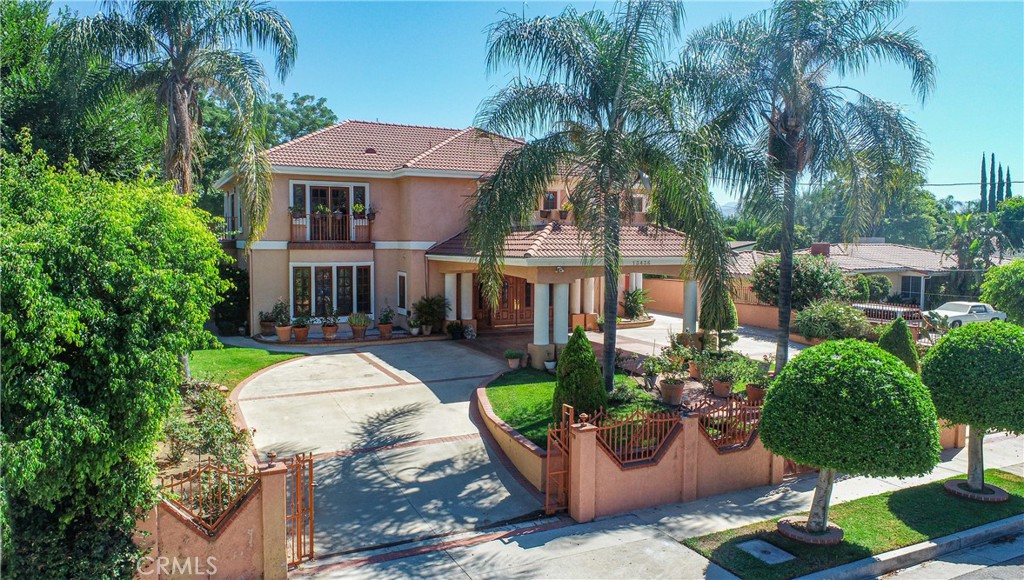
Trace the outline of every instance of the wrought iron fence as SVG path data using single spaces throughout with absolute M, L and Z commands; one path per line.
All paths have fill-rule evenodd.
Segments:
M 731 397 L 724 404 L 708 400 L 704 400 L 691 407 L 689 414 L 699 416 L 700 431 L 720 452 L 750 447 L 756 439 L 763 408 L 760 404 L 749 404 Z
M 600 446 L 624 468 L 654 459 L 679 423 L 679 416 L 671 412 L 648 412 L 637 410 L 624 418 L 613 418 L 601 413 L 590 422 L 598 427 L 597 440 Z
M 240 469 L 233 469 L 208 462 L 204 462 L 194 469 L 176 476 L 161 476 L 160 481 L 164 499 L 183 511 L 196 523 L 212 535 L 231 512 L 243 501 L 259 480 L 258 472 L 248 466 L 244 466 Z

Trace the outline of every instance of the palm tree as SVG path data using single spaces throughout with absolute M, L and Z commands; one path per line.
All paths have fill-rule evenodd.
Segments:
M 102 56 L 111 62 L 124 86 L 133 91 L 152 91 L 166 114 L 167 132 L 163 152 L 163 169 L 181 194 L 192 193 L 193 167 L 197 165 L 202 142 L 201 131 L 202 121 L 201 96 L 210 91 L 233 108 L 233 162 L 237 186 L 245 207 L 250 240 L 258 240 L 265 228 L 270 206 L 270 168 L 262 142 L 262 126 L 253 119 L 256 105 L 267 93 L 267 76 L 260 61 L 238 46 L 273 50 L 278 74 L 283 80 L 295 61 L 297 41 L 289 21 L 275 8 L 263 2 L 248 0 L 227 1 L 207 0 L 171 1 L 148 1 L 108 2 L 100 14 L 71 22 L 61 34 L 63 50 L 85 56 Z
M 874 181 L 892 166 L 918 171 L 928 159 L 927 148 L 917 128 L 895 105 L 870 97 L 841 80 L 848 75 L 862 73 L 874 62 L 891 62 L 905 66 L 912 73 L 912 88 L 923 102 L 933 87 L 936 72 L 931 57 L 918 43 L 914 30 L 893 30 L 893 24 L 905 2 L 894 0 L 779 0 L 770 8 L 737 21 L 725 20 L 692 34 L 682 58 L 694 93 L 733 111 L 744 121 L 746 138 L 768 156 L 779 175 L 773 195 L 763 196 L 764 189 L 750 189 L 741 201 L 769 212 L 784 225 L 780 265 L 779 310 L 776 363 L 780 370 L 787 361 L 791 306 L 794 211 L 798 178 L 806 172 L 819 184 L 840 167 L 851 179 L 843 230 L 847 238 L 864 229 L 870 218 L 870 191 L 882 188 Z
M 615 289 L 620 271 L 620 227 L 623 211 L 631 207 L 634 192 L 648 192 L 659 224 L 670 219 L 687 233 L 692 272 L 700 282 L 702 318 L 724 320 L 730 309 L 727 268 L 730 257 L 720 215 L 708 190 L 709 176 L 743 182 L 759 170 L 746 151 L 733 146 L 717 124 L 723 120 L 701 118 L 679 98 L 677 75 L 659 59 L 666 42 L 679 35 L 683 14 L 678 2 L 642 1 L 616 5 L 611 14 L 596 10 L 580 14 L 570 7 L 555 17 L 529 18 L 508 14 L 490 29 L 487 63 L 492 72 L 508 64 L 536 74 L 537 80 L 521 75 L 482 105 L 477 125 L 500 134 L 543 134 L 506 155 L 494 173 L 482 183 L 470 209 L 469 231 L 472 245 L 481 252 L 477 268 L 486 298 L 495 304 L 502 278 L 504 241 L 516 228 L 528 227 L 537 200 L 556 177 L 567 183 L 581 243 L 592 257 L 602 259 L 606 288 Z M 604 358 L 603 363 L 605 388 L 612 389 L 615 359 L 617 294 L 605 292 Z

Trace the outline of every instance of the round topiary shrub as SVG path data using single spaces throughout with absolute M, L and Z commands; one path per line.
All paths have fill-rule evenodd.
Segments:
M 872 344 L 856 340 L 839 340 L 825 343 L 805 350 L 786 365 L 767 394 L 759 433 L 766 448 L 795 462 L 820 468 L 819 479 L 806 528 L 811 533 L 825 533 L 832 486 L 836 472 L 869 476 L 909 476 L 927 473 L 938 463 L 940 450 L 936 411 L 929 394 L 918 375 L 912 372 L 900 360 Z
M 879 335 L 879 347 L 900 359 L 914 372 L 919 372 L 920 364 L 915 340 L 906 322 L 901 316 L 891 323 L 885 326 Z
M 603 384 L 601 368 L 594 353 L 590 342 L 581 326 L 576 326 L 558 361 L 556 369 L 556 384 L 553 396 L 552 413 L 556 421 L 560 421 L 563 403 L 573 406 L 577 414 L 582 413 L 592 414 L 607 405 L 608 399 Z
M 1024 328 L 1004 322 L 971 323 L 951 330 L 928 351 L 922 363 L 922 379 L 929 389 L 939 416 L 955 424 L 970 425 L 970 438 L 968 446 L 968 487 L 977 492 L 985 490 L 982 451 L 983 438 L 987 430 L 993 429 L 1020 433 L 1024 432 Z

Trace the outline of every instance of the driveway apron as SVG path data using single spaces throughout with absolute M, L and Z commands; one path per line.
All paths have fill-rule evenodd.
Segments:
M 479 528 L 533 514 L 543 507 L 502 464 L 469 417 L 471 392 L 486 378 L 507 367 L 505 362 L 450 341 L 373 346 L 297 359 L 268 370 L 248 383 L 237 399 L 248 427 L 255 429 L 254 442 L 262 458 L 274 450 L 280 459 L 301 452 L 314 453 L 315 495 L 315 539 L 317 556 L 369 549 L 451 532 Z

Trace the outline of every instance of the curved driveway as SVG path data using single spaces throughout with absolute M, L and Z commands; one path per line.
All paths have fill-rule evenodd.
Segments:
M 313 452 L 315 467 L 315 537 L 317 556 L 370 548 L 455 531 L 484 527 L 537 512 L 543 506 L 499 461 L 470 418 L 469 400 L 475 387 L 507 365 L 503 362 L 455 343 L 438 341 L 366 347 L 296 359 L 266 371 L 247 383 L 238 395 L 238 404 L 248 426 L 255 429 L 254 442 L 262 457 L 274 450 L 281 458 L 300 452 Z

